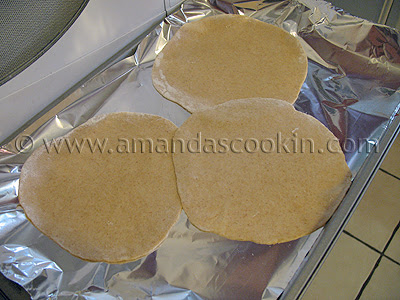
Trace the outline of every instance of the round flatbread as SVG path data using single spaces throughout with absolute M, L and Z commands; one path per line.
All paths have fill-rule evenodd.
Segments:
M 179 192 L 183 208 L 192 224 L 204 231 L 216 233 L 230 239 L 256 242 L 262 244 L 274 244 L 293 240 L 308 234 L 323 226 L 338 206 L 350 184 L 351 173 L 346 163 L 337 139 L 324 125 L 314 118 L 298 111 L 290 104 L 281 100 L 269 99 L 246 99 L 230 101 L 212 108 L 193 113 L 175 133 L 174 140 L 177 144 L 182 140 L 188 143 L 184 149 L 176 148 L 173 157 Z
M 154 251 L 166 237 L 170 229 L 177 221 L 181 211 L 181 206 L 176 186 L 176 182 L 171 154 L 160 151 L 151 153 L 148 139 L 164 138 L 169 141 L 177 128 L 173 123 L 161 117 L 144 114 L 123 112 L 104 115 L 92 119 L 75 129 L 65 136 L 40 147 L 28 158 L 21 171 L 19 191 L 19 200 L 29 220 L 41 231 L 73 255 L 89 261 L 99 261 L 111 263 L 121 263 L 138 259 Z M 140 139 L 144 140 L 143 148 Z
M 302 47 L 296 38 L 281 28 L 266 23 L 247 16 L 225 14 L 205 18 L 199 21 L 183 25 L 158 55 L 154 63 L 152 74 L 153 85 L 163 96 L 172 101 L 177 103 L 190 112 L 214 106 L 235 99 L 258 97 L 264 97 L 281 99 L 291 103 L 295 102 L 305 79 L 307 71 L 307 57 Z

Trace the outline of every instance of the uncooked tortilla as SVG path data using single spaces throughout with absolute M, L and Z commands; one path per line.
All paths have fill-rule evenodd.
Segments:
M 270 99 L 244 99 L 230 101 L 212 108 L 193 113 L 175 133 L 174 140 L 183 140 L 188 143 L 184 150 L 177 148 L 173 156 L 179 192 L 183 208 L 192 224 L 201 230 L 215 233 L 233 240 L 251 241 L 262 244 L 274 244 L 294 240 L 311 233 L 325 224 L 340 203 L 351 182 L 351 173 L 346 163 L 338 141 L 332 133 L 315 118 L 295 110 L 291 104 L 280 100 Z
M 29 220 L 41 231 L 73 255 L 89 261 L 99 261 L 113 263 L 121 263 L 138 259 L 154 251 L 166 237 L 171 227 L 176 223 L 181 211 L 181 206 L 177 190 L 171 153 L 150 153 L 149 148 L 141 148 L 141 144 L 137 143 L 137 148 L 133 150 L 133 139 L 151 139 L 164 138 L 170 141 L 177 127 L 173 123 L 161 117 L 144 114 L 126 112 L 108 114 L 93 118 L 57 141 L 63 144 L 58 154 L 55 148 L 41 146 L 30 156 L 22 168 L 19 190 L 19 200 Z M 100 146 L 107 141 L 102 154 L 98 147 L 95 151 L 90 150 L 88 139 L 94 144 L 97 138 Z M 67 141 L 71 144 L 75 141 L 79 144 L 85 140 L 80 154 L 76 148 L 68 152 Z M 146 142 L 145 147 L 150 147 Z
M 305 79 L 307 71 L 307 57 L 299 41 L 293 36 L 279 27 L 245 16 L 224 14 L 205 18 L 199 21 L 183 25 L 158 55 L 154 63 L 152 74 L 153 86 L 166 98 L 177 103 L 190 112 L 214 106 L 233 99 L 258 97 L 282 99 L 290 103 L 295 102 Z

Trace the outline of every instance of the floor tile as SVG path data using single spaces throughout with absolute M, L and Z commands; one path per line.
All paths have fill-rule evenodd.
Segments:
M 385 251 L 385 255 L 386 255 L 400 263 L 400 228 L 396 233 L 394 237 L 389 245 L 388 249 Z M 400 279 L 399 277 L 399 281 L 400 283 Z
M 380 251 L 384 248 L 400 218 L 400 180 L 397 179 L 379 170 L 354 213 L 345 229 L 352 234 Z
M 392 300 L 390 299 L 396 300 L 400 299 L 400 266 L 383 257 L 378 267 L 373 274 L 373 275 L 362 294 L 360 300 L 372 300 L 379 299 Z
M 337 242 L 305 294 L 302 300 L 318 300 L 354 299 L 371 271 L 379 256 L 379 254 L 353 238 L 343 233 Z
M 400 134 L 396 139 L 394 143 L 392 145 L 389 151 L 389 152 L 385 158 L 384 162 L 382 163 L 381 168 L 385 170 L 398 177 L 400 177 Z

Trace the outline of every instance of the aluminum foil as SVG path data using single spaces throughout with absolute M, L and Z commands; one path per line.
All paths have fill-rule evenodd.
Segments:
M 90 263 L 72 256 L 33 227 L 18 206 L 18 179 L 22 165 L 33 149 L 40 145 L 44 137 L 50 139 L 64 134 L 97 114 L 118 111 L 135 111 L 160 115 L 180 126 L 189 115 L 184 109 L 160 96 L 152 86 L 151 71 L 154 58 L 183 24 L 216 14 L 227 13 L 244 14 L 281 27 L 297 37 L 305 49 L 309 58 L 309 72 L 295 106 L 299 110 L 315 116 L 339 138 L 354 176 L 371 151 L 379 150 L 380 138 L 396 116 L 400 107 L 400 60 L 399 33 L 390 28 L 374 24 L 347 14 L 323 1 L 314 0 L 292 1 L 264 1 L 201 0 L 185 2 L 181 9 L 167 18 L 141 41 L 133 56 L 124 59 L 90 80 L 0 149 L 0 270 L 8 278 L 23 286 L 34 299 L 253 299 L 276 299 L 288 285 L 323 229 L 298 240 L 272 246 L 228 240 L 214 234 L 201 232 L 192 226 L 184 214 L 159 249 L 145 258 L 127 264 Z

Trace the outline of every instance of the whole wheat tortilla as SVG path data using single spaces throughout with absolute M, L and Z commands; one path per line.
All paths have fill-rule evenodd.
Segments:
M 63 142 L 60 152 L 54 147 L 41 146 L 30 156 L 22 168 L 19 190 L 19 200 L 29 220 L 41 231 L 73 255 L 89 261 L 100 261 L 112 263 L 120 263 L 138 259 L 154 251 L 166 237 L 170 229 L 176 223 L 181 211 L 181 205 L 177 191 L 171 153 L 150 153 L 149 148 L 141 148 L 139 142 L 134 154 L 132 139 L 164 138 L 170 141 L 177 127 L 172 122 L 157 116 L 127 112 L 103 115 L 92 119 L 58 140 Z M 103 154 L 97 147 L 95 151 L 90 150 L 88 141 L 80 152 L 75 148 L 72 152 L 68 151 L 67 140 L 72 144 L 75 139 L 79 143 L 84 139 L 90 139 L 94 145 L 96 138 L 101 144 L 107 139 Z
M 350 184 L 351 174 L 337 140 L 325 126 L 313 117 L 297 111 L 288 102 L 272 99 L 244 99 L 230 101 L 212 108 L 193 113 L 175 133 L 174 140 L 183 140 L 188 141 L 186 149 L 177 148 L 173 156 L 178 188 L 183 208 L 192 224 L 204 231 L 213 232 L 231 239 L 250 241 L 262 244 L 274 244 L 293 240 L 310 233 L 325 224 L 342 199 Z M 257 139 L 259 143 L 259 150 L 255 152 Z M 310 139 L 315 144 L 312 150 Z M 305 141 L 301 150 L 301 139 Z M 294 144 L 297 137 L 297 150 Z
M 287 32 L 280 28 L 246 16 L 224 14 L 205 18 L 199 21 L 183 25 L 158 55 L 154 63 L 152 74 L 153 85 L 164 97 L 180 105 L 190 112 L 220 104 L 229 100 L 254 97 L 275 98 L 285 100 L 291 103 L 295 102 L 307 74 L 307 57 L 302 47 L 297 39 Z

